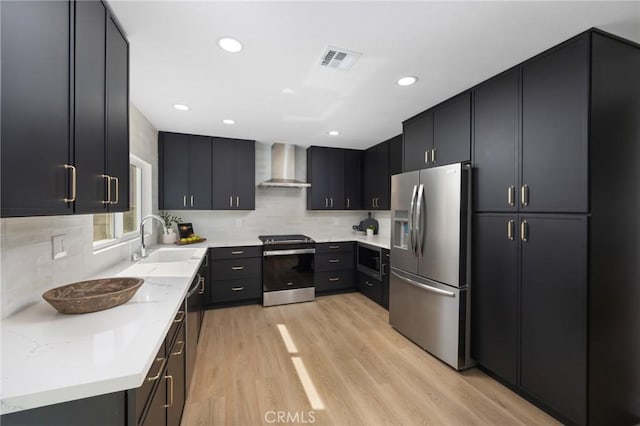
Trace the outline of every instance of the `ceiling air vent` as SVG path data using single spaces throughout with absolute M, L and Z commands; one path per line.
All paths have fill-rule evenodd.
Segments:
M 340 70 L 349 70 L 362 54 L 358 52 L 352 51 L 346 49 L 328 46 L 322 56 L 321 62 L 321 66 L 339 69 Z

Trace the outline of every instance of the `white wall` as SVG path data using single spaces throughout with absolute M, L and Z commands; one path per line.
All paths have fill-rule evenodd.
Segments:
M 0 219 L 0 301 L 1 317 L 7 317 L 24 306 L 38 300 L 46 289 L 71 282 L 81 280 L 120 261 L 128 258 L 133 251 L 139 249 L 139 239 L 121 245 L 94 253 L 93 248 L 93 222 L 92 215 L 75 215 L 73 216 L 55 216 Z M 144 116 L 131 103 L 130 114 L 130 152 L 153 165 L 153 211 L 157 211 L 157 132 Z M 68 256 L 57 260 L 52 260 L 52 236 L 65 234 L 65 246 Z

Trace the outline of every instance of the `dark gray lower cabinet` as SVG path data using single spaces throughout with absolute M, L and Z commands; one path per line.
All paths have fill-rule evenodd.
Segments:
M 472 292 L 471 326 L 472 358 L 508 383 L 515 386 L 517 382 L 518 292 L 519 266 L 518 261 L 519 245 L 516 237 L 517 215 L 505 214 L 476 214 L 473 221 Z
M 587 217 L 583 215 L 542 215 L 476 214 L 474 218 L 474 248 L 472 314 L 472 356 L 483 366 L 542 405 L 561 419 L 570 423 L 585 424 L 587 412 L 586 386 L 587 372 Z
M 521 217 L 527 241 L 522 243 L 521 320 L 520 341 L 521 345 L 520 374 L 522 389 L 574 423 L 586 424 L 587 320 L 587 221 L 586 216 L 554 217 L 525 215 Z
M 362 272 L 358 272 L 358 287 L 360 292 L 378 304 L 382 304 L 382 296 L 383 292 L 382 287 L 382 282 L 367 275 Z
M 329 294 L 335 292 L 353 291 L 355 289 L 354 280 L 355 254 L 355 242 L 338 242 L 336 243 L 316 243 L 316 253 L 314 259 L 314 281 L 316 289 L 316 293 L 325 293 Z
M 214 305 L 220 305 L 224 306 L 238 304 L 249 304 L 258 302 L 262 296 L 262 246 L 247 246 L 245 247 L 223 247 L 210 249 L 211 268 L 208 292 L 209 296 L 208 303 Z

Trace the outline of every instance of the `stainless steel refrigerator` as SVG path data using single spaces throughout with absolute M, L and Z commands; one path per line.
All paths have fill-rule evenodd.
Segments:
M 391 202 L 392 216 L 389 321 L 394 328 L 430 353 L 458 370 L 474 365 L 469 355 L 470 238 L 470 168 L 466 164 L 460 163 L 405 173 L 392 176 Z

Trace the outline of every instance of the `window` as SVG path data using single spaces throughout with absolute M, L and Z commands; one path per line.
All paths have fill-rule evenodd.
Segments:
M 111 213 L 97 214 L 93 215 L 93 236 L 94 248 L 100 249 L 119 242 L 125 240 L 138 237 L 138 225 L 143 215 L 150 211 L 151 175 L 151 165 L 132 155 L 130 157 L 130 195 L 129 193 L 130 210 L 123 213 Z

